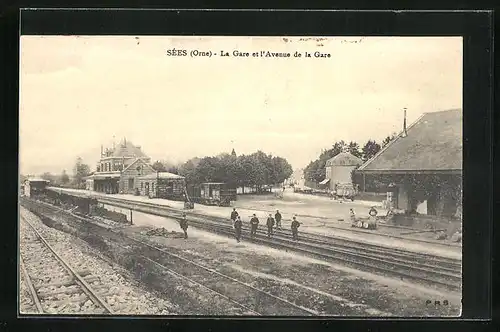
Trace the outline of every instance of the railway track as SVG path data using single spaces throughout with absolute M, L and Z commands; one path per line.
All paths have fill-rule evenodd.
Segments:
M 20 220 L 20 244 L 21 248 L 20 263 L 22 278 L 31 296 L 34 312 L 40 314 L 48 313 L 79 314 L 113 314 L 113 311 L 104 299 L 107 288 L 103 289 L 99 287 L 99 277 L 92 275 L 88 270 L 78 271 L 69 264 L 53 247 L 48 236 L 44 237 L 40 229 L 21 215 Z
M 233 309 L 225 306 L 225 310 L 222 314 L 229 312 L 242 315 L 266 316 L 283 315 L 317 316 L 319 312 L 292 302 L 284 298 L 226 274 L 182 256 L 168 251 L 129 235 L 123 233 L 110 227 L 106 229 L 113 234 L 126 238 L 127 242 L 123 243 L 117 239 L 113 240 L 114 245 L 122 248 L 126 252 L 132 252 L 142 260 L 148 262 L 164 272 L 191 285 L 201 291 L 224 300 L 233 306 Z M 220 314 L 220 308 L 212 308 L 212 309 Z M 212 313 L 209 307 L 209 313 Z
M 281 297 L 270 293 L 262 289 L 201 264 L 177 254 L 175 254 L 131 236 L 125 236 L 137 244 L 143 253 L 142 258 L 150 262 L 160 269 L 165 271 L 169 274 L 208 291 L 213 295 L 224 299 L 237 306 L 247 315 L 267 316 L 276 315 L 289 315 L 312 316 L 320 315 L 315 310 L 296 304 Z
M 292 241 L 290 230 L 278 231 L 272 238 L 268 238 L 263 230 L 259 230 L 254 242 L 282 249 L 298 251 L 304 254 L 354 267 L 360 269 L 396 277 L 410 281 L 446 288 L 450 290 L 457 291 L 461 289 L 461 265 L 460 261 L 444 257 L 421 253 L 416 253 L 400 249 L 396 249 L 335 237 L 318 235 L 309 233 L 300 233 L 300 241 Z M 179 219 L 181 211 L 176 209 L 143 202 L 133 202 L 110 198 L 98 199 L 102 203 L 150 214 Z M 188 213 L 189 221 L 192 226 L 226 236 L 233 237 L 234 232 L 229 220 L 222 218 L 201 215 L 194 213 Z M 241 233 L 244 239 L 249 239 L 249 228 L 245 224 Z

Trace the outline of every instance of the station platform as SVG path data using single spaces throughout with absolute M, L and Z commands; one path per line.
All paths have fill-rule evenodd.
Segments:
M 349 216 L 349 209 L 357 205 L 353 202 L 341 203 L 342 209 L 329 216 L 314 216 L 310 212 L 306 215 L 300 214 L 301 206 L 290 207 L 285 210 L 279 209 L 283 217 L 282 222 L 282 228 L 290 228 L 292 217 L 296 215 L 301 225 L 298 231 L 345 238 L 378 245 L 457 259 L 462 260 L 462 246 L 448 241 L 440 241 L 401 235 L 402 229 L 380 225 L 377 230 L 368 230 L 351 227 Z M 229 219 L 232 208 L 236 208 L 244 223 L 249 221 L 254 213 L 258 217 L 263 228 L 268 215 L 277 211 L 266 208 L 254 208 L 240 207 L 237 200 L 233 207 L 206 206 L 197 203 L 192 211 L 201 214 Z M 133 201 L 152 203 L 181 210 L 185 207 L 183 202 L 123 194 L 106 194 L 93 191 L 51 187 L 51 189 L 69 194 L 98 198 L 103 197 L 110 197 Z M 363 206 L 368 216 L 368 210 L 366 205 Z

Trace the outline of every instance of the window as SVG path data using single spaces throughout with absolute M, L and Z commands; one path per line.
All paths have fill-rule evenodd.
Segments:
M 143 189 L 143 185 L 144 183 L 142 181 L 140 187 L 142 191 Z
M 134 188 L 134 178 L 129 178 L 128 183 L 129 190 L 130 190 Z

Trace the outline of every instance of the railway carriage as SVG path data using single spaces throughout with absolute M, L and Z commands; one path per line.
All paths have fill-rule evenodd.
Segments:
M 236 188 L 233 188 L 226 183 L 218 182 L 209 182 L 205 183 L 202 183 L 198 185 L 188 186 L 187 191 L 188 200 L 206 205 L 230 206 L 230 202 L 236 200 Z

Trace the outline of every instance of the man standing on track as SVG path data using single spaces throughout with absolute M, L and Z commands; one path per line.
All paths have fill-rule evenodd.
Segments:
M 269 214 L 269 217 L 267 219 L 267 236 L 270 237 L 272 236 L 273 232 L 273 227 L 275 222 L 273 216 L 272 218 L 272 214 Z
M 295 215 L 291 224 L 291 228 L 292 232 L 293 240 L 298 240 L 298 229 L 300 225 L 301 224 L 297 221 Z
M 184 233 L 184 238 L 187 239 L 188 237 L 187 231 L 188 227 L 188 223 L 187 218 L 185 213 L 184 212 L 182 218 L 180 222 L 180 226 Z
M 235 208 L 234 207 L 232 213 L 231 211 L 231 215 L 230 217 L 233 223 L 233 225 L 236 219 L 239 215 Z
M 277 210 L 275 216 L 276 225 L 276 229 L 282 230 L 281 222 L 282 216 L 279 211 L 280 210 Z
M 237 242 L 241 242 L 240 241 L 241 234 L 242 222 L 239 216 L 237 216 L 235 221 L 234 222 L 235 236 L 237 240 Z
M 253 238 L 255 237 L 259 222 L 259 220 L 256 216 L 256 214 L 253 214 L 253 216 L 250 221 L 251 229 L 251 238 Z

